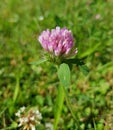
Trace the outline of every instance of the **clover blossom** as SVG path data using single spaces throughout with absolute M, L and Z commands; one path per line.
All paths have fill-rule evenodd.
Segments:
M 35 130 L 36 125 L 40 124 L 40 120 L 42 119 L 42 116 L 40 112 L 38 111 L 40 110 L 34 110 L 30 109 L 27 113 L 25 110 L 25 107 L 23 107 L 19 109 L 17 113 L 14 114 L 18 117 L 18 124 L 19 122 L 18 127 L 23 127 L 23 130 Z
M 71 31 L 66 28 L 55 27 L 57 28 L 50 30 L 48 29 L 42 32 L 40 36 L 38 38 L 39 42 L 40 42 L 42 47 L 48 52 L 55 56 L 60 57 L 67 58 L 72 56 L 76 54 L 77 52 L 77 48 L 74 47 L 74 39 Z

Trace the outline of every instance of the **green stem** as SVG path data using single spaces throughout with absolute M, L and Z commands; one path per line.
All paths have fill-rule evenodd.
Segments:
M 73 111 L 71 103 L 66 90 L 64 86 L 63 88 L 65 95 L 67 105 L 69 109 L 74 120 L 76 121 L 78 130 L 79 130 L 79 123 L 77 119 L 76 120 L 77 116 L 75 118 L 75 115 Z
M 64 101 L 65 95 L 64 91 L 62 86 L 58 86 L 58 93 L 56 102 L 55 115 L 54 129 L 55 130 L 57 130 L 57 128 L 59 121 L 62 111 Z

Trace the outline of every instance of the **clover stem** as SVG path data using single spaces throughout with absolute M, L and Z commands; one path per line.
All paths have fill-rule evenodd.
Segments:
M 80 127 L 78 120 L 76 119 L 77 115 L 75 118 L 75 115 L 73 111 L 71 103 L 66 90 L 64 86 L 63 88 L 65 95 L 66 102 L 69 109 L 74 120 L 76 121 L 78 129 L 79 130 L 79 125 Z

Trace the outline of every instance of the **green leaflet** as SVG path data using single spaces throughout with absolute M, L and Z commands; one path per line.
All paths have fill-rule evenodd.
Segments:
M 64 63 L 62 64 L 61 64 L 59 69 L 58 72 L 58 77 L 62 86 L 67 87 L 65 88 L 69 87 L 70 83 L 70 69 L 68 65 Z

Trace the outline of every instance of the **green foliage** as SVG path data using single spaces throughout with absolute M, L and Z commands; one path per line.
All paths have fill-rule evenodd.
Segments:
M 67 60 L 66 64 L 73 62 L 72 66 L 70 66 L 71 72 L 71 83 L 69 89 L 67 86 L 69 98 L 75 115 L 77 115 L 81 130 L 93 129 L 98 130 L 108 129 L 112 129 L 111 125 L 113 121 L 112 112 L 113 114 L 113 80 L 112 82 L 113 74 L 113 22 L 113 4 L 112 0 L 81 0 L 32 0 L 34 1 L 26 0 L 22 1 L 18 0 L 7 0 L 3 1 L 1 0 L 0 3 L 0 121 L 0 128 L 5 130 L 12 127 L 14 128 L 17 124 L 15 125 L 16 120 L 15 113 L 20 107 L 25 106 L 31 107 L 34 106 L 38 106 L 43 114 L 42 125 L 43 125 L 47 122 L 53 123 L 54 110 L 54 106 L 57 93 L 58 81 L 56 70 L 55 66 L 49 62 L 42 62 L 44 63 L 37 66 L 33 64 L 29 64 L 35 61 L 40 61 L 40 59 L 43 59 L 43 51 L 37 39 L 39 35 L 44 29 L 51 28 L 58 26 L 64 27 L 65 26 L 73 32 L 75 41 L 75 45 L 78 49 L 78 53 L 76 57 L 77 58 L 73 57 L 74 60 Z M 64 130 L 75 129 L 75 123 L 74 119 L 70 116 L 70 112 L 67 108 L 66 104 L 64 102 L 62 113 L 58 127 L 58 130 L 60 129 Z M 84 63 L 87 64 L 88 70 L 84 65 Z M 78 64 L 81 64 L 80 69 Z M 80 72 L 82 71 L 85 75 Z

